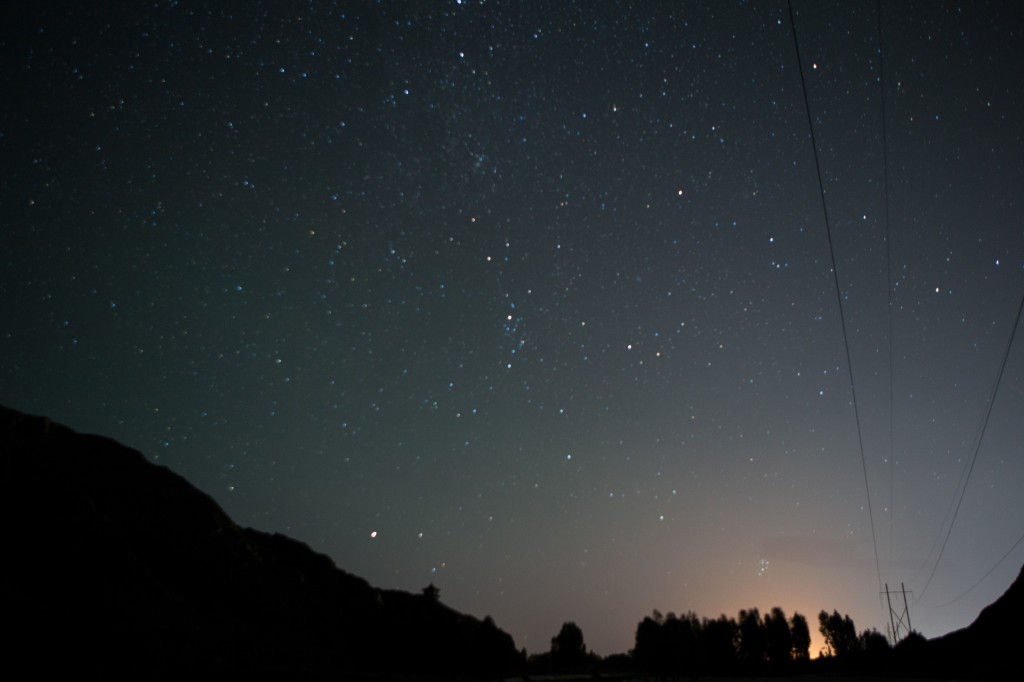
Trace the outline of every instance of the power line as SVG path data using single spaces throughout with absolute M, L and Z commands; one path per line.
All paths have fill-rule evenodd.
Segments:
M 914 577 L 915 584 L 922 574 L 928 570 L 927 563 L 930 563 L 933 556 L 937 556 L 937 550 L 943 537 L 943 530 L 946 526 L 956 505 L 957 493 L 964 484 L 967 472 L 970 462 L 965 458 L 961 469 L 961 473 L 945 511 L 942 521 L 939 525 L 926 555 L 926 565 L 918 570 Z M 980 432 L 980 421 L 979 426 L 974 435 L 971 441 L 972 444 L 976 443 Z M 916 606 L 917 601 L 913 602 Z
M 937 551 L 944 537 L 942 532 L 947 526 L 953 516 L 953 512 L 957 505 L 958 493 L 966 484 L 971 463 L 971 458 L 964 458 L 959 478 L 954 488 L 942 520 L 932 541 L 926 556 L 930 562 L 931 557 L 935 556 L 938 562 L 938 555 Z M 972 448 L 978 444 L 982 434 L 982 419 L 977 424 L 970 443 Z M 992 400 L 995 392 L 996 380 L 994 379 L 989 395 L 988 400 Z M 925 567 L 915 575 L 915 581 L 927 568 Z
M 879 591 L 882 592 L 882 583 L 875 530 L 865 456 L 861 423 L 855 389 L 849 341 L 835 256 L 830 222 L 823 184 L 822 175 L 812 117 L 810 110 L 806 84 L 791 0 L 787 4 L 801 82 L 802 91 L 810 134 L 829 249 L 837 302 L 838 304 L 852 399 L 857 429 L 858 442 L 863 473 L 875 560 Z
M 952 600 L 940 605 L 933 607 L 925 607 L 938 609 L 947 607 L 958 601 L 974 590 L 977 587 L 997 569 L 1012 553 L 1024 540 L 1023 534 L 998 561 L 980 578 L 969 588 L 964 592 Z
M 932 541 L 926 556 L 930 562 L 931 556 L 935 556 L 935 563 L 926 584 L 930 582 L 938 563 L 940 554 L 935 551 L 941 544 L 944 550 L 945 543 L 940 541 L 946 540 L 942 532 L 953 517 L 953 512 L 958 506 L 958 492 L 965 489 L 973 459 L 965 457 L 959 478 L 954 488 L 942 520 Z M 978 447 L 983 433 L 984 417 L 977 424 L 970 443 L 972 448 Z M 998 383 L 998 376 L 993 381 L 988 397 L 988 402 L 993 401 Z M 927 569 L 923 568 L 915 576 L 915 581 Z M 918 603 L 920 597 L 913 602 Z
M 1014 324 L 1013 324 L 996 380 L 990 395 L 983 419 L 979 435 L 976 441 L 965 480 L 948 529 L 940 550 L 928 579 L 919 596 L 915 600 L 915 604 L 923 597 L 933 579 L 946 547 L 953 528 L 970 479 L 995 401 L 996 396 L 1005 370 L 1017 329 L 1020 325 L 1021 317 L 1024 310 L 1024 296 L 1022 296 Z
M 886 260 L 888 303 L 889 410 L 889 443 L 890 489 L 889 519 L 890 521 L 889 572 L 891 576 L 893 570 L 895 502 L 894 495 L 895 488 L 894 453 L 894 348 L 893 313 L 892 247 L 890 220 L 887 128 L 886 121 L 885 73 L 884 62 L 881 0 L 876 0 L 876 11 L 878 42 L 880 93 L 882 109 L 883 182 L 884 196 L 885 238 L 887 247 Z

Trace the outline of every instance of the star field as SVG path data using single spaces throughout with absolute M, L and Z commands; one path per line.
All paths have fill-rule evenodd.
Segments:
M 432 581 L 450 606 L 494 620 L 532 653 L 545 650 L 564 620 L 580 624 L 589 647 L 604 655 L 629 649 L 638 621 L 654 608 L 712 616 L 751 607 L 850 613 L 859 628 L 885 628 L 878 583 L 914 591 L 913 626 L 929 637 L 966 625 L 1010 584 L 1024 558 L 1017 541 L 1022 529 L 1024 354 L 1018 338 L 1011 348 L 975 462 L 972 457 L 1024 290 L 1024 94 L 1024 16 L 1017 3 L 881 3 L 881 52 L 875 3 L 792 3 L 806 84 L 806 107 L 787 4 L 776 2 L 645 4 L 464 2 L 248 4 L 238 10 L 158 1 L 119 9 L 33 4 L 3 9 L 0 209 L 0 402 L 127 443 L 194 482 L 243 525 L 290 534 L 376 585 L 417 591 Z M 936 559 L 969 468 L 970 477 L 941 561 Z M 833 275 L 822 197 L 831 227 L 836 267 Z M 819 185 L 807 107 L 818 147 Z

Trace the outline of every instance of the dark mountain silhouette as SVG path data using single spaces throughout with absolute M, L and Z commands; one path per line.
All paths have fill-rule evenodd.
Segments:
M 0 406 L 4 536 L 0 591 L 7 632 L 4 649 L 6 667 L 12 671 L 74 673 L 97 671 L 109 676 L 177 678 L 190 673 L 267 676 L 402 679 L 424 675 L 485 678 L 517 668 L 523 663 L 511 637 L 487 618 L 482 621 L 445 607 L 431 588 L 419 594 L 380 589 L 336 567 L 329 558 L 286 536 L 238 527 L 211 498 L 168 469 L 149 463 L 141 453 L 104 437 L 79 434 L 46 418 L 29 416 Z M 876 673 L 974 678 L 1023 678 L 1024 662 L 1017 649 L 1024 638 L 1024 567 L 1015 582 L 968 627 L 930 641 L 914 635 L 869 667 Z
M 925 642 L 908 642 L 910 651 L 902 657 L 911 660 L 914 669 L 934 674 L 989 678 L 993 677 L 1021 679 L 1024 675 L 1024 656 L 1019 649 L 1024 643 L 1024 566 L 1014 582 L 1000 598 L 982 610 L 978 617 L 967 627 Z
M 512 638 L 487 619 L 481 621 L 443 606 L 434 595 L 375 589 L 364 580 L 340 570 L 327 557 L 286 536 L 238 527 L 212 499 L 169 470 L 148 462 L 141 453 L 104 437 L 79 434 L 52 421 L 0 407 L 0 448 L 3 464 L 3 515 L 5 528 L 1 602 L 8 630 L 6 665 L 12 670 L 108 673 L 174 678 L 190 672 L 302 676 L 379 674 L 412 675 L 439 673 L 481 678 L 516 666 L 519 660 Z

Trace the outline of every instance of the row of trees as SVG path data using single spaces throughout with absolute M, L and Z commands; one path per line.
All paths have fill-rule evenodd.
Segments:
M 632 658 L 637 668 L 651 673 L 660 674 L 691 671 L 695 672 L 788 667 L 794 661 L 806 660 L 809 656 L 810 634 L 807 620 L 798 612 L 788 619 L 782 609 L 777 606 L 762 616 L 757 608 L 740 611 L 737 620 L 721 614 L 717 619 L 699 618 L 692 612 L 679 616 L 670 613 L 665 617 L 656 611 L 638 624 Z
M 721 615 L 716 619 L 700 618 L 691 612 L 678 616 L 672 613 L 664 616 L 656 610 L 638 624 L 634 647 L 627 656 L 619 655 L 602 660 L 586 648 L 582 631 L 574 622 L 566 622 L 552 640 L 550 652 L 531 656 L 529 662 L 534 672 L 578 672 L 610 666 L 656 675 L 795 672 L 808 664 L 810 650 L 810 632 L 807 619 L 797 612 L 788 618 L 781 608 L 776 607 L 762 615 L 757 608 L 740 610 L 737 619 Z M 819 630 L 826 641 L 820 655 L 841 666 L 877 660 L 890 651 L 888 640 L 875 630 L 866 630 L 858 635 L 851 617 L 821 611 L 818 617 Z

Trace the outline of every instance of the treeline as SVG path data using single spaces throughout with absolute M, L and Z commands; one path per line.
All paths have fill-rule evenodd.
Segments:
M 701 618 L 691 612 L 680 615 L 655 611 L 637 625 L 634 648 L 628 652 L 601 659 L 585 648 L 582 630 L 574 623 L 565 623 L 557 636 L 552 639 L 550 652 L 529 657 L 529 667 L 532 672 L 632 671 L 656 676 L 746 674 L 782 675 L 829 669 L 835 671 L 871 668 L 886 661 L 890 651 L 889 640 L 875 630 L 866 630 L 858 634 L 851 617 L 823 611 L 818 615 L 818 629 L 825 641 L 817 662 L 810 663 L 811 629 L 806 618 L 797 612 L 789 618 L 781 608 L 775 607 L 763 615 L 755 608 L 741 610 L 735 619 L 722 615 L 715 619 Z
M 670 613 L 665 616 L 656 611 L 637 625 L 634 649 L 630 653 L 635 670 L 657 675 L 674 674 L 768 673 L 773 674 L 795 672 L 805 668 L 810 658 L 810 630 L 807 619 L 798 612 L 788 618 L 782 608 L 775 607 L 763 615 L 755 608 L 741 610 L 736 619 L 721 615 L 717 619 L 701 618 L 691 612 L 680 616 Z M 826 641 L 820 657 L 837 659 L 843 664 L 864 662 L 867 658 L 876 658 L 889 650 L 889 640 L 873 629 L 857 634 L 851 617 L 823 611 L 818 616 L 818 629 Z
M 663 616 L 656 611 L 638 624 L 632 658 L 636 669 L 653 674 L 698 673 L 753 671 L 765 668 L 788 669 L 794 661 L 809 659 L 810 633 L 806 618 L 797 612 L 789 619 L 781 608 L 776 607 L 762 617 L 757 608 L 741 610 L 736 619 L 721 615 L 716 619 L 700 618 L 692 612 L 677 616 L 673 613 Z

